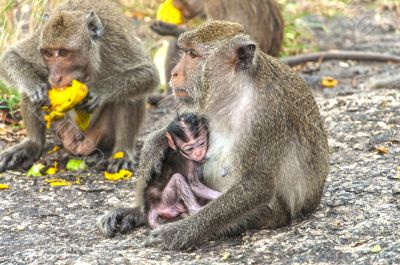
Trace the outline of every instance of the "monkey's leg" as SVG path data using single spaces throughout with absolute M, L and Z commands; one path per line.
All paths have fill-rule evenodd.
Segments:
M 105 123 L 103 120 L 99 120 L 87 131 L 89 132 L 84 133 L 79 129 L 72 119 L 67 118 L 63 120 L 56 123 L 53 128 L 56 134 L 62 142 L 64 148 L 73 155 L 82 156 L 90 155 L 92 153 L 98 148 L 100 142 L 104 139 L 104 135 L 106 134 L 106 126 L 102 125 Z
M 170 180 L 164 189 L 162 197 L 162 200 L 169 205 L 176 205 L 177 201 L 176 195 L 181 199 L 191 215 L 198 212 L 202 207 L 197 201 L 195 196 L 190 187 L 186 179 L 182 174 L 177 173 L 172 176 Z M 179 207 L 175 207 L 176 209 L 173 214 L 177 214 L 174 217 L 178 215 L 180 210 Z
M 135 146 L 139 129 L 144 119 L 145 111 L 145 104 L 146 98 L 143 98 L 135 100 L 129 100 L 122 102 L 117 102 L 114 104 L 115 112 L 114 116 L 115 121 L 114 125 L 115 139 L 115 144 L 113 150 L 113 154 L 119 152 L 124 152 L 124 158 L 115 159 L 111 159 L 107 170 L 110 172 L 117 172 L 121 169 L 133 169 L 133 163 Z
M 208 187 L 204 184 L 199 181 L 197 176 L 196 178 L 192 180 L 190 178 L 189 181 L 190 187 L 194 194 L 199 198 L 209 200 L 213 200 L 217 198 L 221 195 L 221 193 Z
M 283 203 L 278 208 L 278 204 L 274 203 L 274 209 L 271 209 L 270 204 L 263 204 L 250 211 L 243 216 L 231 222 L 224 227 L 216 233 L 216 238 L 221 237 L 228 236 L 237 235 L 249 229 L 259 229 L 263 228 L 274 229 L 287 225 L 290 221 L 290 215 L 286 207 L 282 207 Z
M 39 112 L 33 105 L 27 96 L 23 96 L 21 104 L 21 112 L 27 133 L 27 139 L 20 143 L 0 153 L 0 173 L 8 169 L 23 168 L 27 168 L 32 165 L 34 161 L 38 160 L 42 152 L 45 142 L 45 126 L 41 116 Z
M 137 227 L 146 224 L 146 219 L 143 210 L 139 207 L 132 208 L 123 208 L 115 209 L 104 215 L 99 218 L 98 222 L 98 226 L 102 233 L 110 237 L 114 236 L 116 232 L 125 233 L 132 230 Z

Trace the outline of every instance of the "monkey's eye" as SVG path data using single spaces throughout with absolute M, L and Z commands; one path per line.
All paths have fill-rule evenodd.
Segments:
M 47 58 L 51 58 L 53 54 L 51 50 L 43 50 L 45 49 L 41 50 L 42 55 Z
M 59 56 L 63 57 L 66 56 L 67 52 L 65 49 L 60 49 L 59 52 Z
M 186 153 L 191 153 L 193 151 L 193 147 L 192 147 L 188 146 L 190 147 L 185 147 L 184 150 Z
M 192 50 L 190 50 L 186 53 L 193 59 L 197 57 L 199 56 Z
M 199 146 L 202 147 L 204 146 L 206 142 L 204 141 L 203 141 L 199 143 Z

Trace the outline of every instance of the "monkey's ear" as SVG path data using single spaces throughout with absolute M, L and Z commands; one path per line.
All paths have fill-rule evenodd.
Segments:
M 248 41 L 237 45 L 236 50 L 236 55 L 235 53 L 237 63 L 237 67 L 241 70 L 245 70 L 250 68 L 252 65 L 253 60 L 255 53 L 256 48 L 256 44 L 254 42 Z
M 168 141 L 168 145 L 174 150 L 178 149 L 177 148 L 173 139 L 173 138 L 170 133 L 166 132 L 166 136 Z
M 89 31 L 91 35 L 94 39 L 98 38 L 102 36 L 104 32 L 104 27 L 100 19 L 94 11 L 90 11 L 90 13 L 86 16 L 85 21 Z

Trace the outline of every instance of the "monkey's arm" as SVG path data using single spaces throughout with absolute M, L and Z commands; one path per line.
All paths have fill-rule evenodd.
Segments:
M 91 85 L 94 91 L 104 100 L 110 101 L 138 97 L 148 94 L 152 93 L 159 84 L 159 76 L 156 69 L 154 65 L 151 61 L 147 62 L 143 60 L 144 62 L 133 67 L 129 68 L 125 71 L 119 74 L 111 76 L 107 78 L 101 80 Z
M 177 38 L 183 33 L 188 30 L 185 29 L 187 28 L 181 27 L 176 26 L 178 25 L 163 22 L 161 21 L 156 21 L 151 24 L 150 27 L 152 30 L 162 36 L 172 36 L 176 38 Z
M 168 142 L 166 136 L 166 126 L 161 129 L 157 130 L 149 134 L 144 143 L 141 153 L 139 167 L 139 178 L 136 187 L 136 192 L 135 205 L 142 207 L 144 204 L 143 200 L 144 195 L 144 191 L 147 186 L 148 182 L 152 177 L 153 173 L 161 174 L 162 167 L 162 163 L 164 156 L 165 151 L 168 147 Z
M 36 34 L 31 37 L 21 41 L 8 49 L 0 59 L 0 75 L 6 83 L 18 89 L 20 93 L 31 94 L 36 89 L 42 86 L 47 86 L 46 76 L 48 71 L 43 62 L 40 54 L 38 50 L 38 35 Z

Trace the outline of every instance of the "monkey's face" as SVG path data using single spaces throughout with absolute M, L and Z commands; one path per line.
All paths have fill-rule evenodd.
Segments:
M 207 151 L 207 133 L 205 130 L 201 130 L 196 138 L 190 137 L 185 141 L 184 141 L 180 139 L 179 138 L 175 139 L 175 143 L 178 149 L 184 156 L 193 161 L 200 162 L 204 161 Z
M 49 18 L 42 30 L 40 38 L 39 50 L 45 63 L 49 70 L 49 76 L 48 81 L 52 87 L 62 87 L 69 86 L 74 79 L 84 83 L 90 82 L 93 76 L 97 73 L 98 67 L 98 59 L 99 57 L 95 42 L 101 35 L 103 30 L 102 24 L 96 15 L 92 12 L 88 14 L 84 14 L 81 12 L 59 12 Z
M 182 48 L 183 54 L 180 60 L 177 64 L 173 69 L 171 73 L 170 85 L 173 89 L 175 95 L 178 100 L 188 105 L 192 105 L 198 103 L 198 96 L 196 87 L 198 87 L 200 83 L 200 78 L 201 69 L 206 57 L 201 51 L 193 48 L 187 48 L 189 49 Z

